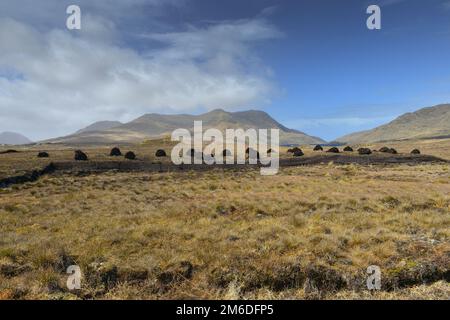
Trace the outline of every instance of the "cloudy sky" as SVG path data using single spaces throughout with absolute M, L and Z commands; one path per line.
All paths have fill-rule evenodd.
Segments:
M 145 113 L 199 113 L 218 108 L 230 110 L 262 109 L 284 124 L 330 140 L 352 131 L 371 128 L 408 111 L 431 105 L 450 101 L 450 1 L 434 0 L 383 0 L 370 2 L 362 0 L 226 0 L 1 0 L 0 5 L 0 131 L 20 132 L 35 140 L 69 134 L 95 121 L 104 120 L 129 121 Z M 382 9 L 382 31 L 371 31 L 366 28 L 366 9 L 369 4 L 379 4 Z M 82 12 L 82 30 L 67 30 L 66 25 L 66 7 L 71 4 L 79 5 Z

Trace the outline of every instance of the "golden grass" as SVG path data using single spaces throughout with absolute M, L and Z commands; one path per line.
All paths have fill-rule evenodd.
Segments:
M 257 170 L 163 173 L 107 173 L 84 176 L 59 174 L 43 177 L 37 182 L 14 186 L 0 191 L 0 299 L 73 299 L 77 298 L 128 299 L 218 298 L 223 299 L 348 299 L 449 299 L 450 289 L 447 281 L 450 262 L 450 173 L 448 164 L 422 165 L 369 166 L 328 164 L 308 167 L 283 168 L 278 176 L 262 177 Z M 48 160 L 35 160 L 35 149 L 18 154 L 1 155 L 0 167 L 4 174 L 11 175 L 11 171 L 28 168 L 56 158 L 62 160 L 72 156 L 71 150 L 50 150 L 52 158 Z M 70 292 L 65 286 L 65 268 L 71 264 L 79 264 L 84 274 L 81 292 Z M 374 293 L 365 290 L 366 270 L 369 265 L 381 266 L 383 291 Z M 136 151 L 138 155 L 151 157 L 159 145 L 149 144 L 122 149 Z M 99 159 L 106 156 L 109 147 L 88 149 L 89 154 Z M 392 144 L 399 149 L 412 147 Z

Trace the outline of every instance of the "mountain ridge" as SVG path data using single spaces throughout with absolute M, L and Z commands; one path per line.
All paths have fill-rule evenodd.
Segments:
M 260 129 L 270 129 L 272 128 L 280 130 L 280 144 L 321 144 L 326 142 L 322 139 L 314 136 L 310 136 L 303 132 L 285 127 L 274 119 L 264 111 L 256 110 L 252 110 L 233 112 L 228 112 L 222 109 L 216 109 L 200 115 L 181 114 L 169 115 L 153 113 L 147 113 L 129 122 L 108 128 L 104 129 L 101 128 L 103 124 L 109 125 L 118 123 L 103 121 L 97 122 L 68 136 L 47 140 L 44 142 L 74 144 L 129 143 L 135 143 L 154 138 L 160 138 L 171 134 L 174 130 L 179 128 L 192 129 L 194 121 L 202 120 L 204 129 L 212 128 L 216 128 L 220 130 L 241 128 L 246 130 L 251 128 Z
M 20 133 L 12 132 L 5 131 L 0 133 L 0 144 L 11 145 L 20 145 L 33 143 L 30 139 Z
M 87 132 L 98 131 L 106 130 L 111 129 L 115 127 L 117 127 L 123 124 L 122 122 L 118 121 L 97 121 L 86 127 L 77 131 L 76 134 Z
M 409 112 L 402 115 L 390 122 L 372 129 L 353 133 L 341 137 L 332 142 L 347 144 L 380 142 L 398 140 L 425 139 L 450 136 L 450 104 L 441 104 L 430 107 L 426 107 L 413 112 Z

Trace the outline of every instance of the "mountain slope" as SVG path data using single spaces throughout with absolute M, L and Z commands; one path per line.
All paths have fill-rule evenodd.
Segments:
M 424 108 L 412 113 L 407 113 L 401 116 L 389 123 L 371 130 L 350 134 L 337 139 L 337 142 L 350 144 L 361 143 L 370 143 L 383 141 L 431 138 L 450 136 L 450 104 L 444 104 L 432 107 Z
M 98 121 L 100 122 L 96 122 L 84 128 L 77 131 L 76 134 L 87 132 L 97 131 L 101 131 L 111 129 L 118 126 L 122 125 L 122 123 L 118 121 Z
M 0 133 L 0 144 L 17 145 L 27 144 L 32 143 L 32 141 L 26 137 L 18 133 L 12 132 L 2 132 L 4 133 Z
M 123 124 L 116 127 L 104 130 L 88 131 L 84 130 L 75 134 L 65 137 L 54 139 L 49 142 L 56 143 L 69 143 L 73 144 L 92 143 L 134 143 L 153 138 L 160 138 L 171 134 L 175 129 L 184 128 L 191 130 L 195 121 L 203 120 L 203 129 L 216 128 L 220 130 L 241 128 L 246 129 L 252 128 L 259 129 L 280 129 L 280 144 L 308 144 L 325 143 L 322 139 L 315 137 L 309 136 L 302 132 L 295 130 L 289 129 L 280 124 L 264 112 L 255 110 L 239 112 L 228 112 L 219 109 L 197 116 L 184 114 L 176 115 L 146 114 L 128 123 Z

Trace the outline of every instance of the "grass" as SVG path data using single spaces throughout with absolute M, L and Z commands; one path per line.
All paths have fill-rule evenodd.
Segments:
M 277 176 L 265 177 L 253 170 L 166 173 L 162 174 L 110 172 L 85 176 L 61 174 L 43 177 L 38 181 L 3 189 L 0 194 L 0 299 L 172 299 L 176 298 L 229 299 L 449 299 L 450 235 L 450 176 L 448 164 L 371 166 L 349 165 L 338 166 L 331 163 L 316 166 L 283 168 Z M 35 159 L 35 150 L 28 149 L 19 154 L 1 155 L 0 166 L 5 175 L 50 161 Z M 83 273 L 82 289 L 73 293 L 66 288 L 66 267 L 72 264 L 80 265 Z M 382 271 L 382 291 L 373 293 L 366 290 L 366 270 L 369 265 L 379 265 Z M 149 158 L 160 145 L 147 144 L 129 148 Z M 50 151 L 52 157 L 63 160 L 71 157 L 72 151 L 58 147 Z M 100 159 L 106 156 L 109 147 L 87 149 L 92 157 Z M 434 145 L 448 160 L 447 145 L 440 142 Z M 413 146 L 402 143 L 391 145 L 404 152 Z M 307 147 L 306 156 L 313 154 Z

